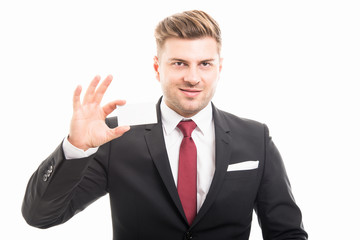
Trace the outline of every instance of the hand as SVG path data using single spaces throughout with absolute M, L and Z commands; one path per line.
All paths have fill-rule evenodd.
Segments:
M 100 76 L 97 76 L 93 79 L 86 92 L 82 104 L 80 101 L 80 95 L 82 90 L 81 85 L 77 87 L 74 93 L 73 100 L 73 114 L 70 127 L 70 133 L 68 137 L 69 142 L 76 147 L 85 151 L 87 149 L 100 146 L 116 138 L 121 136 L 131 128 L 128 126 L 121 126 L 111 129 L 105 124 L 105 119 L 110 113 L 114 111 L 117 105 L 124 105 L 126 100 L 118 100 L 108 103 L 103 107 L 99 106 L 105 93 L 113 78 L 110 74 L 103 81 L 97 89 L 97 86 L 100 81 Z

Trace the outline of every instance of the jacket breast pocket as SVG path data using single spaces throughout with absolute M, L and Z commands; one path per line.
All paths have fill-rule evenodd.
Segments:
M 228 171 L 225 176 L 225 179 L 235 179 L 233 180 L 240 179 L 252 179 L 256 178 L 256 177 L 258 173 L 258 169 L 253 169 L 249 170 L 244 170 L 232 171 Z

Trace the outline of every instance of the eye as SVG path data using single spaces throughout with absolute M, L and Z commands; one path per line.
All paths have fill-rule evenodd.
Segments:
M 201 65 L 203 67 L 210 67 L 212 64 L 209 62 L 202 62 Z
M 173 62 L 172 65 L 176 67 L 183 67 L 187 65 L 183 62 L 179 61 L 177 62 Z

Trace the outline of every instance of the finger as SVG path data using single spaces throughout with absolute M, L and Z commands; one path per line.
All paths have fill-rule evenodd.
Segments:
M 79 85 L 78 85 L 74 92 L 73 99 L 73 109 L 74 111 L 80 107 L 81 106 L 80 97 L 82 89 L 83 88 Z
M 94 100 L 96 103 L 100 104 L 105 93 L 113 78 L 112 75 L 108 75 L 100 85 L 96 91 L 95 93 Z
M 101 77 L 98 75 L 96 76 L 95 76 L 93 80 L 91 82 L 88 88 L 87 89 L 87 90 L 84 97 L 84 103 L 92 102 L 93 98 L 96 88 L 100 81 Z
M 103 107 L 103 111 L 106 117 L 108 115 L 115 110 L 117 105 L 121 106 L 126 104 L 126 101 L 124 100 L 116 100 L 107 104 Z
M 126 132 L 130 130 L 130 126 L 120 126 L 109 130 L 109 139 L 110 137 L 109 141 L 110 141 L 121 136 Z

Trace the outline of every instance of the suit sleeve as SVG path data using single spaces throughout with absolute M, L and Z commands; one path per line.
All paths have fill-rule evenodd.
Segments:
M 106 161 L 102 158 L 101 153 L 92 155 L 86 158 L 66 160 L 64 154 L 61 143 L 56 150 L 44 161 L 41 164 L 31 177 L 26 190 L 22 206 L 22 212 L 23 216 L 29 225 L 40 228 L 46 228 L 63 223 L 82 210 L 95 200 L 107 193 L 107 186 Z
M 268 129 L 265 125 L 265 156 L 263 176 L 261 182 L 257 198 L 256 209 L 260 225 L 262 229 L 263 237 L 266 240 L 300 240 L 307 239 L 307 234 L 304 230 L 302 222 L 302 217 L 300 209 L 296 204 L 292 193 L 290 183 L 282 159 L 278 150 L 269 135 Z

